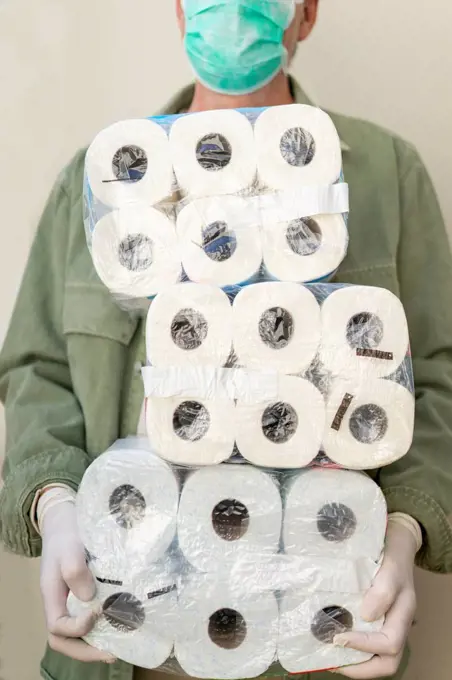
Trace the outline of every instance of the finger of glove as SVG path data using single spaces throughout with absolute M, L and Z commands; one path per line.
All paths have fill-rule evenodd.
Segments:
M 89 610 L 83 612 L 80 616 L 72 617 L 68 613 L 66 604 L 68 593 L 68 589 L 58 569 L 48 570 L 41 577 L 41 586 L 47 630 L 54 635 L 77 638 L 87 634 L 92 628 L 97 617 L 97 612 Z
M 62 578 L 76 598 L 83 602 L 89 602 L 95 597 L 96 591 L 96 585 L 92 574 L 86 563 L 86 556 L 82 545 L 80 544 L 73 549 L 62 556 L 61 561 L 61 570 Z
M 342 634 L 335 636 L 334 641 L 335 645 L 351 648 L 368 653 L 376 655 L 394 657 L 400 655 L 402 652 L 411 627 L 415 609 L 414 602 L 414 594 L 408 591 L 403 591 L 398 597 L 393 606 L 388 613 L 381 632 L 354 632 Z
M 377 678 L 393 677 L 399 668 L 402 657 L 401 655 L 396 657 L 385 657 L 375 656 L 367 662 L 337 669 L 331 672 L 343 676 L 356 680 L 374 680 Z
M 396 600 L 400 590 L 400 580 L 395 569 L 391 561 L 385 558 L 381 567 L 375 578 L 374 582 L 364 597 L 361 609 L 362 618 L 366 621 L 376 621 L 383 617 L 390 609 Z

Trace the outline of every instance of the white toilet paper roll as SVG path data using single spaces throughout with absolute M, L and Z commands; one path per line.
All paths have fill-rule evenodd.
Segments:
M 181 266 L 177 248 L 177 239 L 174 224 L 158 210 L 145 206 L 133 205 L 110 213 L 99 220 L 92 235 L 92 257 L 98 276 L 112 293 L 132 298 L 151 297 L 164 287 L 174 284 L 181 278 Z
M 314 295 L 306 288 L 294 283 L 265 282 L 250 285 L 240 291 L 235 298 L 233 304 L 233 342 L 239 364 L 259 370 L 263 367 L 289 374 L 303 372 L 313 361 L 320 343 L 320 309 Z
M 346 255 L 348 240 L 348 232 L 343 215 L 327 214 L 302 218 L 276 224 L 265 225 L 263 231 L 263 242 L 264 264 L 269 276 L 283 281 L 306 282 L 316 281 L 327 278 L 336 271 Z
M 234 110 L 214 110 L 184 116 L 175 121 L 169 135 L 173 164 L 178 184 L 183 193 L 193 198 L 236 193 L 246 190 L 254 183 L 256 172 L 256 162 L 253 129 L 251 124 L 243 114 Z
M 285 495 L 283 538 L 284 550 L 288 555 L 332 558 L 356 560 L 360 558 L 369 558 L 377 562 L 383 549 L 387 518 L 387 509 L 385 499 L 378 485 L 363 473 L 341 470 L 319 468 L 302 471 L 292 478 Z
M 382 378 L 358 383 L 339 381 L 335 383 L 327 402 L 325 432 L 323 443 L 323 450 L 332 461 L 345 467 L 353 469 L 372 469 L 387 465 L 403 457 L 408 451 L 411 445 L 413 436 L 415 403 L 412 395 L 406 388 L 394 382 Z
M 107 555 L 115 555 L 115 560 L 129 565 L 130 573 L 137 572 L 162 556 L 170 545 L 175 535 L 179 490 L 176 478 L 170 467 L 156 455 L 146 451 L 128 448 L 124 445 L 122 449 L 108 452 L 100 456 L 90 465 L 83 478 L 78 491 L 76 502 L 78 524 L 81 540 L 89 552 L 96 557 L 105 559 Z
M 167 398 L 153 397 L 146 399 L 146 425 L 149 439 L 156 453 L 170 462 L 186 465 L 215 465 L 229 458 L 233 451 L 234 443 L 234 435 L 235 407 L 232 399 L 176 396 Z
M 251 209 L 246 200 L 238 196 L 217 196 L 194 201 L 182 209 L 177 219 L 177 230 L 180 246 L 184 271 L 192 281 L 215 284 L 222 287 L 236 285 L 249 281 L 258 274 L 262 261 L 262 249 L 258 222 L 255 211 Z
M 77 616 L 88 609 L 99 608 L 102 613 L 91 632 L 84 637 L 85 642 L 96 648 L 109 653 L 130 664 L 145 668 L 156 668 L 162 665 L 169 657 L 173 648 L 177 618 L 177 605 L 175 581 L 171 575 L 150 573 L 141 575 L 139 580 L 115 584 L 101 583 L 97 582 L 97 596 L 91 603 L 85 603 L 76 599 L 73 593 L 69 594 L 67 605 L 70 615 Z
M 321 446 L 325 420 L 325 407 L 324 400 L 320 392 L 313 384 L 302 378 L 290 376 L 280 376 L 277 398 L 259 403 L 245 403 L 238 399 L 236 410 L 236 445 L 242 456 L 255 465 L 266 467 L 283 468 L 298 468 L 309 464 L 317 455 Z
M 179 545 L 187 560 L 195 567 L 203 571 L 218 573 L 245 558 L 253 557 L 257 563 L 262 559 L 277 552 L 279 546 L 282 518 L 282 506 L 278 486 L 270 475 L 245 464 L 232 464 L 206 468 L 192 473 L 185 483 L 181 496 L 178 517 L 178 533 Z
M 409 347 L 409 339 L 407 321 L 402 304 L 396 296 L 386 289 L 363 286 L 348 286 L 334 290 L 323 303 L 321 310 L 322 326 L 322 340 L 320 348 L 320 360 L 333 374 L 351 378 L 357 374 L 379 377 L 388 376 L 398 368 L 404 359 Z
M 148 362 L 155 367 L 193 366 L 221 366 L 226 363 L 232 349 L 232 308 L 228 297 L 224 292 L 213 286 L 190 283 L 184 283 L 167 288 L 156 296 L 149 309 L 146 326 L 146 342 Z
M 190 676 L 200 678 L 218 678 L 234 680 L 241 678 L 254 678 L 265 672 L 275 659 L 278 634 L 278 608 L 275 596 L 271 592 L 238 596 L 229 589 L 227 581 L 210 576 L 197 575 L 181 590 L 179 597 L 179 622 L 175 646 L 175 655 L 183 670 Z
M 295 104 L 285 106 L 271 107 L 262 112 L 256 122 L 254 130 L 257 150 L 258 175 L 261 183 L 274 190 L 290 190 L 302 185 L 320 185 L 333 184 L 340 176 L 342 163 L 340 141 L 334 125 L 330 117 L 320 109 L 308 105 Z
M 87 151 L 85 163 L 86 171 L 90 187 L 95 197 L 104 204 L 111 207 L 118 207 L 131 203 L 141 202 L 147 204 L 155 204 L 172 195 L 174 179 L 169 143 L 166 133 L 156 122 L 144 119 L 117 122 L 99 133 Z
M 360 663 L 369 659 L 372 655 L 351 649 L 335 647 L 332 642 L 335 635 L 349 631 L 370 632 L 381 630 L 383 621 L 368 623 L 359 618 L 362 601 L 362 594 L 348 594 L 323 592 L 308 594 L 304 591 L 292 591 L 283 596 L 280 608 L 280 617 L 278 651 L 278 657 L 281 664 L 286 671 L 294 673 L 331 669 L 347 665 Z

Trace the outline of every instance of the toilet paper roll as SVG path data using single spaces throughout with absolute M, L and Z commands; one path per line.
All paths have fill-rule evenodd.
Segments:
M 97 620 L 93 630 L 83 638 L 87 643 L 96 648 L 109 653 L 119 659 L 136 666 L 150 669 L 159 667 L 168 659 L 173 648 L 177 618 L 176 586 L 174 578 L 168 574 L 157 575 L 153 571 L 148 575 L 142 574 L 139 580 L 113 584 L 97 582 L 97 597 L 90 603 L 81 602 L 70 592 L 67 603 L 68 612 L 72 616 L 78 616 L 88 609 L 100 609 L 102 614 Z
M 155 367 L 193 366 L 222 366 L 227 362 L 232 346 L 232 309 L 229 299 L 225 293 L 216 287 L 200 284 L 184 283 L 167 288 L 156 296 L 149 309 L 146 326 L 146 342 L 148 362 Z
M 394 382 L 383 379 L 376 379 L 358 383 L 338 381 L 334 384 L 326 408 L 326 422 L 323 449 L 325 453 L 333 462 L 351 469 L 372 469 L 387 465 L 403 457 L 408 451 L 411 445 L 413 436 L 415 403 L 412 395 L 406 388 Z
M 286 671 L 294 673 L 331 669 L 347 665 L 360 663 L 369 659 L 371 655 L 363 652 L 334 646 L 333 641 L 334 636 L 348 631 L 373 632 L 381 630 L 382 620 L 370 623 L 363 621 L 360 617 L 362 594 L 350 594 L 321 592 L 309 595 L 304 591 L 292 591 L 283 596 L 280 606 L 280 617 L 278 651 L 278 657 L 281 664 Z
M 151 297 L 164 287 L 174 284 L 181 278 L 181 264 L 178 256 L 176 232 L 173 223 L 160 212 L 151 207 L 134 205 L 110 213 L 99 220 L 92 235 L 92 257 L 98 276 L 112 293 L 130 298 Z
M 387 376 L 393 373 L 402 363 L 409 348 L 409 339 L 407 322 L 403 306 L 399 299 L 388 290 L 374 287 L 356 286 L 348 286 L 334 290 L 323 303 L 321 310 L 322 326 L 322 340 L 320 350 L 320 361 L 335 375 L 350 377 L 357 374 L 379 377 Z
M 325 420 L 325 407 L 324 400 L 320 392 L 313 384 L 302 378 L 290 376 L 280 376 L 277 398 L 259 403 L 245 403 L 238 399 L 236 409 L 236 445 L 243 457 L 255 465 L 266 467 L 283 468 L 297 468 L 310 464 L 317 455 L 321 446 Z
M 139 202 L 146 204 L 155 204 L 172 195 L 174 178 L 169 143 L 166 133 L 156 122 L 144 119 L 117 122 L 99 133 L 87 151 L 85 165 L 89 185 L 95 197 L 104 204 L 110 207 L 119 207 L 127 204 Z
M 249 596 L 243 595 L 237 596 L 228 586 L 228 582 L 211 576 L 197 575 L 181 591 L 179 597 L 179 622 L 175 646 L 175 655 L 183 670 L 190 676 L 200 678 L 218 678 L 234 680 L 241 678 L 254 678 L 265 672 L 275 659 L 278 634 L 278 608 L 275 596 L 270 592 Z
M 251 124 L 243 114 L 234 110 L 214 110 L 182 116 L 174 122 L 169 135 L 173 164 L 178 184 L 183 193 L 191 198 L 238 193 L 248 189 L 254 183 L 256 172 L 256 162 L 253 129 Z
M 176 478 L 170 467 L 155 454 L 125 446 L 121 449 L 107 452 L 96 459 L 88 468 L 79 487 L 76 503 L 78 525 L 81 539 L 88 551 L 94 556 L 105 559 L 107 555 L 114 555 L 116 560 L 128 563 L 130 573 L 137 572 L 151 563 L 159 560 L 171 543 L 175 535 L 179 490 Z
M 261 183 L 274 190 L 290 190 L 302 185 L 320 185 L 333 184 L 339 179 L 342 165 L 340 140 L 331 118 L 320 109 L 308 105 L 294 104 L 268 108 L 257 119 L 254 130 L 257 150 L 258 175 Z
M 385 499 L 378 485 L 365 474 L 346 470 L 325 469 L 321 468 L 302 471 L 292 478 L 285 493 L 285 503 L 283 533 L 284 550 L 288 555 L 347 559 L 354 562 L 361 558 L 369 558 L 377 562 L 380 558 L 383 549 L 386 530 L 387 510 Z
M 171 462 L 186 465 L 215 465 L 229 458 L 233 451 L 234 443 L 234 435 L 235 407 L 232 399 L 176 396 L 167 398 L 153 397 L 146 399 L 146 421 L 148 436 L 154 451 L 163 458 Z
M 317 352 L 320 342 L 320 309 L 314 295 L 306 288 L 294 283 L 264 282 L 248 286 L 239 292 L 233 301 L 233 341 L 238 363 L 247 367 L 262 370 L 262 366 L 285 373 L 301 373 L 311 364 Z
M 348 233 L 343 215 L 336 214 L 311 216 L 275 224 L 265 225 L 263 231 L 263 243 L 264 263 L 268 276 L 282 281 L 311 282 L 325 279 L 335 272 L 345 257 L 348 244 Z
M 195 200 L 182 209 L 177 219 L 177 230 L 180 246 L 184 271 L 192 281 L 208 283 L 223 287 L 235 285 L 249 281 L 257 276 L 262 262 L 262 249 L 258 222 L 255 212 L 245 199 L 238 196 L 219 196 Z
M 181 496 L 178 517 L 178 533 L 179 545 L 186 558 L 193 566 L 202 571 L 218 573 L 245 558 L 252 556 L 256 562 L 277 552 L 279 546 L 282 518 L 282 509 L 279 489 L 273 478 L 266 473 L 244 464 L 232 464 L 206 468 L 192 473 L 184 485 Z

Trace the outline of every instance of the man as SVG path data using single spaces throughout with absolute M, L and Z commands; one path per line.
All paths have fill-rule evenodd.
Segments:
M 5 482 L 0 498 L 1 538 L 8 548 L 27 557 L 42 554 L 41 584 L 50 643 L 42 664 L 42 676 L 48 680 L 126 680 L 158 677 L 157 673 L 135 670 L 79 640 L 94 623 L 94 614 L 71 620 L 64 605 L 68 587 L 81 599 L 90 601 L 95 591 L 76 529 L 73 496 L 88 464 L 120 437 L 136 433 L 143 397 L 139 368 L 145 357 L 143 320 L 134 320 L 116 306 L 94 272 L 85 241 L 82 217 L 82 184 L 84 152 L 79 153 L 61 175 L 49 199 L 36 236 L 0 362 L 0 393 L 7 409 L 7 455 L 3 471 Z M 433 571 L 452 572 L 452 429 L 452 260 L 443 223 L 431 183 L 415 150 L 400 139 L 368 123 L 333 115 L 342 143 L 345 175 L 351 190 L 349 253 L 335 280 L 387 288 L 402 298 L 410 327 L 416 386 L 416 426 L 412 449 L 404 459 L 372 474 L 385 493 L 390 513 L 384 563 L 364 602 L 363 617 L 371 619 L 387 616 L 381 634 L 349 633 L 335 637 L 335 642 L 374 654 L 369 662 L 336 671 L 351 678 L 401 677 L 403 652 L 415 610 L 413 562 Z M 300 88 L 283 70 L 286 56 L 292 57 L 298 43 L 308 37 L 317 19 L 318 0 L 295 4 L 290 0 L 184 0 L 177 0 L 177 14 L 187 53 L 198 80 L 168 105 L 167 112 L 276 105 L 309 101 Z M 331 676 L 321 673 L 314 676 L 320 680 Z

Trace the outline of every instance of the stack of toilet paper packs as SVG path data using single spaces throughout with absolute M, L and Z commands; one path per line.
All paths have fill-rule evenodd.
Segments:
M 87 607 L 101 608 L 102 615 L 86 641 L 132 664 L 200 678 L 233 679 L 328 669 L 365 661 L 370 655 L 333 646 L 334 635 L 348 630 L 379 631 L 383 622 L 365 622 L 359 617 L 362 600 L 382 561 L 387 513 L 382 491 L 364 471 L 390 464 L 409 452 L 414 426 L 414 391 L 406 316 L 399 300 L 385 289 L 327 283 L 342 262 L 347 250 L 348 193 L 343 178 L 339 137 L 329 116 L 313 106 L 292 105 L 268 109 L 217 111 L 121 122 L 98 134 L 87 154 L 85 172 L 85 226 L 88 245 L 99 277 L 122 307 L 145 315 L 147 363 L 143 368 L 147 437 L 119 441 L 88 468 L 76 497 L 79 528 L 98 589 L 95 602 L 81 603 L 70 593 L 67 609 L 74 614 Z

